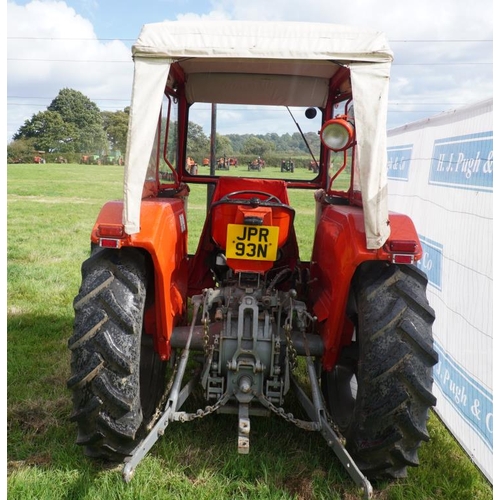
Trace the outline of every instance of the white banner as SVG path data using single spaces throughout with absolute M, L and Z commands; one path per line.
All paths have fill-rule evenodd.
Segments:
M 434 392 L 438 400 L 436 410 L 447 426 L 489 480 L 493 482 L 493 258 L 493 99 L 472 105 L 388 131 L 388 146 L 389 210 L 409 215 L 414 222 L 421 239 L 424 255 L 418 266 L 428 274 L 428 298 L 436 313 L 434 328 L 435 347 L 441 358 L 434 371 Z

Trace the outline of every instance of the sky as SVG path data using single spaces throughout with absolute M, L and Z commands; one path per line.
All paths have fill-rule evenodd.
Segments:
M 493 0 L 350 0 L 344 4 L 327 0 L 204 0 L 26 0 L 17 0 L 6 3 L 7 40 L 5 49 L 7 73 L 6 126 L 7 144 L 23 124 L 37 113 L 45 110 L 63 87 L 78 90 L 94 102 L 103 111 L 120 111 L 130 104 L 133 70 L 130 48 L 144 24 L 169 20 L 209 19 L 325 22 L 355 26 L 385 32 L 394 55 L 389 96 L 388 130 L 493 97 Z

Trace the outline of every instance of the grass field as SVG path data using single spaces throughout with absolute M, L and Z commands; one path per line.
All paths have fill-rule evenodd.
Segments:
M 353 500 L 359 497 L 356 487 L 319 434 L 307 433 L 278 418 L 252 419 L 250 455 L 237 455 L 237 424 L 235 416 L 215 415 L 187 424 L 174 423 L 138 467 L 131 484 L 121 480 L 121 467 L 113 467 L 85 458 L 75 443 L 76 429 L 69 419 L 72 409 L 66 382 L 69 376 L 69 353 L 67 341 L 72 331 L 73 313 L 72 302 L 80 283 L 80 265 L 89 256 L 89 234 L 102 204 L 107 200 L 121 198 L 123 172 L 119 166 L 45 165 L 8 165 L 7 259 L 7 339 L 7 493 L 10 500 L 36 499 L 40 500 L 197 499 L 324 499 Z M 492 488 L 436 417 L 432 414 L 429 425 L 431 440 L 421 448 L 419 468 L 410 470 L 408 478 L 400 481 L 373 483 L 377 500 L 485 500 L 493 498 Z M 302 258 L 309 259 L 314 222 L 314 208 L 311 191 L 291 194 L 297 213 L 297 230 Z M 206 207 L 203 188 L 192 189 L 190 200 L 190 251 L 195 250 Z

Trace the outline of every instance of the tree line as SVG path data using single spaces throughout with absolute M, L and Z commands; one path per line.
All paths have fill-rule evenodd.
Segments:
M 108 155 L 118 152 L 124 155 L 126 149 L 129 114 L 129 108 L 116 112 L 101 111 L 96 104 L 80 92 L 64 87 L 45 110 L 35 114 L 23 124 L 15 134 L 12 141 L 7 147 L 8 162 L 32 162 L 37 152 L 43 152 L 53 158 L 65 158 L 70 162 L 78 162 L 82 155 Z M 240 134 L 216 135 L 217 151 L 229 156 L 244 155 L 266 156 L 271 154 L 278 155 L 300 155 L 308 152 L 300 133 L 284 134 L 269 133 L 260 135 L 248 134 Z M 210 140 L 200 125 L 190 122 L 188 134 L 188 152 L 194 157 L 208 154 Z M 319 136 L 310 132 L 305 134 L 313 150 L 319 150 Z
M 67 158 L 71 161 L 78 161 L 82 155 L 108 155 L 114 152 L 124 153 L 126 147 L 129 113 L 128 107 L 121 111 L 111 112 L 101 111 L 96 104 L 80 92 L 64 87 L 45 110 L 35 114 L 23 124 L 13 136 L 13 141 L 7 146 L 8 160 L 15 161 L 19 159 L 26 161 L 34 156 L 37 152 Z

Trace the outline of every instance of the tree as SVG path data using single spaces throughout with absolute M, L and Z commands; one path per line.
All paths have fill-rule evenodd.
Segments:
M 291 136 L 289 133 L 285 133 L 279 137 L 276 143 L 276 149 L 281 152 L 287 152 L 291 151 L 291 146 L 290 148 L 291 140 Z
M 315 155 L 319 155 L 320 151 L 321 143 L 319 134 L 314 132 L 307 132 L 304 134 L 309 145 L 311 149 Z M 303 144 L 302 148 L 305 152 L 307 150 L 307 146 Z
M 80 92 L 70 89 L 62 89 L 46 110 L 33 115 L 30 120 L 26 120 L 13 137 L 14 140 L 25 139 L 32 139 L 36 150 L 66 153 L 70 152 L 87 153 L 100 153 L 108 149 L 106 137 L 103 127 L 103 119 L 97 106 Z
M 231 142 L 233 150 L 234 153 L 238 153 L 242 151 L 244 142 L 245 142 L 248 137 L 249 137 L 248 134 L 243 135 L 235 134 L 229 134 L 224 137 L 227 137 Z
M 32 161 L 33 155 L 36 148 L 34 144 L 34 139 L 22 138 L 13 141 L 7 145 L 7 159 L 8 163 L 27 163 Z
M 79 135 L 78 131 L 74 125 L 64 122 L 60 114 L 55 111 L 45 111 L 35 114 L 30 120 L 26 120 L 19 130 L 12 138 L 16 141 L 22 139 L 31 139 L 35 150 L 41 150 L 49 152 L 66 152 L 73 151 L 73 146 Z
M 73 125 L 78 131 L 78 137 L 75 143 L 75 151 L 85 153 L 93 152 L 98 153 L 106 149 L 107 144 L 106 137 L 103 127 L 103 121 L 101 113 L 97 105 L 80 92 L 75 90 L 66 88 L 61 90 L 49 106 L 47 110 L 58 112 L 65 123 Z
M 126 149 L 129 117 L 129 106 L 122 111 L 110 112 L 106 111 L 101 113 L 103 121 L 103 127 L 110 145 L 113 150 L 124 153 Z
M 250 136 L 245 142 L 243 146 L 242 152 L 245 154 L 250 154 L 262 157 L 276 149 L 274 143 L 265 140 L 254 136 Z
M 231 142 L 227 136 L 216 134 L 216 153 L 218 157 L 227 156 L 233 156 L 233 147 Z
M 198 124 L 190 121 L 189 123 L 187 137 L 187 155 L 195 159 L 199 162 L 210 150 L 210 141 L 203 131 L 203 127 Z

